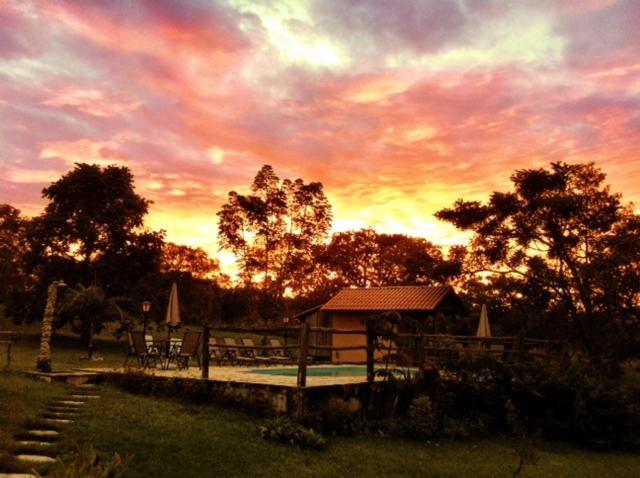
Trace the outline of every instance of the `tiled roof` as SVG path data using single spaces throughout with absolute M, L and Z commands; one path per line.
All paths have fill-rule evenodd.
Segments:
M 391 310 L 402 311 L 433 311 L 450 292 L 454 292 L 452 286 L 389 286 L 382 287 L 343 289 L 323 306 L 320 310 L 327 311 L 387 311 Z

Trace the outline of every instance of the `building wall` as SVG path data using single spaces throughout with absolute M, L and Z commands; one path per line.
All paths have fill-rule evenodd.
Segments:
M 364 315 L 344 313 L 330 313 L 331 328 L 340 329 L 358 329 L 365 330 L 362 322 Z M 338 334 L 332 334 L 332 347 L 360 346 L 366 346 L 366 336 L 363 334 L 354 335 Z M 338 363 L 361 362 L 366 362 L 366 350 L 353 350 L 351 351 L 332 351 L 332 363 Z

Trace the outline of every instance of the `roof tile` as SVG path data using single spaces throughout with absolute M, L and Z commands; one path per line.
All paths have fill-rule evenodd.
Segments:
M 452 286 L 388 286 L 386 287 L 359 288 L 343 289 L 323 306 L 320 310 L 327 311 L 386 311 L 390 310 L 405 311 L 433 311 L 448 294 L 453 291 Z

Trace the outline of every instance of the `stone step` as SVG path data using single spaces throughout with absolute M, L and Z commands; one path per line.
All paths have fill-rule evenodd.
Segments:
M 73 394 L 68 396 L 70 397 L 68 398 L 77 399 L 97 399 L 101 397 L 99 395 L 79 394 Z
M 54 463 L 56 460 L 53 458 L 45 455 L 33 454 L 20 454 L 15 456 L 16 459 L 23 462 L 42 464 Z
M 74 420 L 78 418 L 78 414 L 76 413 L 72 413 L 52 412 L 44 412 L 37 415 L 43 418 L 61 418 L 67 420 Z
M 58 404 L 76 406 L 81 406 L 86 404 L 87 403 L 83 401 L 71 400 L 58 400 L 51 403 L 56 404 Z
M 0 473 L 0 478 L 37 478 L 36 476 L 31 474 L 13 473 Z
M 53 418 L 43 418 L 43 422 L 47 423 L 52 424 L 66 425 L 73 424 L 75 421 L 71 419 Z
M 45 441 L 20 440 L 19 441 L 15 441 L 15 445 L 18 447 L 36 448 L 39 447 L 45 448 L 54 446 L 57 443 Z
M 34 429 L 26 431 L 26 434 L 29 435 L 36 437 L 57 437 L 61 436 L 59 431 L 51 430 L 47 430 Z

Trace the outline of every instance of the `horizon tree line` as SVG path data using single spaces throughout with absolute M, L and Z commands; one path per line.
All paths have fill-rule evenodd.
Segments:
M 640 341 L 638 316 L 640 304 L 640 219 L 631 204 L 622 204 L 622 195 L 610 192 L 603 172 L 593 164 L 551 163 L 548 168 L 518 170 L 511 176 L 512 192 L 492 192 L 487 202 L 459 200 L 435 216 L 473 234 L 469 245 L 452 247 L 448 252 L 424 238 L 375 232 L 372 228 L 330 234 L 332 214 L 322 183 L 279 178 L 271 166 L 262 166 L 245 195 L 232 190 L 217 214 L 219 246 L 235 255 L 240 273 L 236 285 L 220 269 L 220 263 L 203 250 L 165 241 L 165 231 L 150 231 L 143 226 L 150 202 L 135 192 L 134 179 L 127 167 L 80 164 L 42 191 L 48 202 L 42 214 L 28 219 L 9 204 L 0 205 L 0 301 L 7 315 L 20 322 L 41 319 L 48 284 L 61 277 L 76 289 L 75 307 L 61 314 L 57 327 L 69 321 L 80 334 L 88 329 L 76 304 L 98 304 L 117 297 L 121 304 L 110 313 L 92 313 L 103 319 L 91 323 L 90 331 L 99 333 L 103 323 L 118 315 L 126 326 L 138 313 L 136 304 L 149 298 L 160 311 L 167 286 L 175 280 L 186 298 L 185 322 L 198 323 L 210 320 L 222 322 L 270 322 L 325 301 L 342 287 L 453 283 L 473 310 L 487 302 L 498 331 L 574 340 L 592 356 L 615 354 L 620 359 L 638 354 Z

